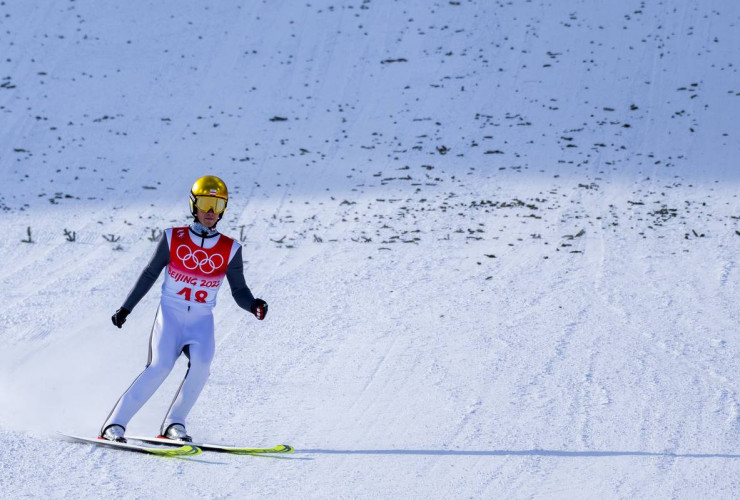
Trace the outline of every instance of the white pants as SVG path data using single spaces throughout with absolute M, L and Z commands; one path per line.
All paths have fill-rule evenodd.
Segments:
M 196 401 L 210 373 L 210 365 L 215 352 L 214 323 L 211 308 L 191 306 L 163 300 L 158 309 L 151 336 L 148 362 L 144 370 L 134 381 L 118 401 L 101 429 L 115 424 L 126 428 L 130 420 L 149 399 L 164 381 L 174 366 L 178 357 L 183 353 L 189 358 L 188 370 L 175 396 L 161 427 L 160 433 L 164 433 L 169 425 L 177 423 L 185 425 L 186 418 Z

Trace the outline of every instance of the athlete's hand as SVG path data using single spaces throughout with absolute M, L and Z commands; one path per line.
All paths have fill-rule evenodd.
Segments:
M 260 299 L 256 299 L 254 304 L 252 308 L 252 312 L 258 320 L 263 320 L 267 314 L 268 308 L 268 304 L 264 300 Z
M 123 307 L 120 307 L 116 312 L 111 318 L 114 325 L 120 329 L 125 322 L 127 317 L 130 313 L 130 311 Z

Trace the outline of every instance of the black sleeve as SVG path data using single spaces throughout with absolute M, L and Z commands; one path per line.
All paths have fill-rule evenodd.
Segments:
M 166 236 L 167 235 L 163 234 L 152 258 L 142 272 L 136 283 L 123 303 L 123 307 L 131 311 L 151 288 L 156 281 L 162 270 L 169 262 L 169 249 Z
M 244 310 L 251 312 L 255 302 L 255 298 L 246 283 L 243 274 L 243 267 L 242 250 L 240 246 L 227 268 L 226 275 L 228 281 L 231 288 L 232 294 L 237 304 Z

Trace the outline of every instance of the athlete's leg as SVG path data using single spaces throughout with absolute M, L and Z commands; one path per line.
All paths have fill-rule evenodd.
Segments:
M 199 396 L 210 374 L 210 367 L 215 351 L 215 345 L 213 329 L 213 315 L 208 311 L 192 318 L 192 322 L 186 326 L 186 337 L 190 343 L 186 347 L 186 353 L 189 358 L 188 370 L 183 381 L 163 422 L 161 432 L 164 433 L 169 425 L 176 423 L 185 425 L 186 418 Z
M 125 428 L 130 420 L 148 400 L 167 377 L 181 351 L 180 339 L 181 322 L 177 315 L 178 311 L 174 311 L 161 305 L 156 316 L 151 335 L 148 365 L 121 397 L 106 420 L 101 431 L 111 425 L 120 425 Z

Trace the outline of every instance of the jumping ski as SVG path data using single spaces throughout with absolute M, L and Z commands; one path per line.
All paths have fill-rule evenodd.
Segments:
M 217 444 L 199 443 L 191 443 L 184 441 L 173 440 L 162 437 L 127 436 L 128 439 L 149 443 L 163 444 L 171 446 L 177 446 L 190 445 L 205 451 L 210 451 L 242 455 L 271 454 L 284 454 L 294 451 L 293 447 L 286 444 L 282 444 L 272 447 L 265 448 L 251 447 L 241 447 Z
M 63 433 L 59 433 L 66 439 L 73 441 L 122 450 L 136 452 L 165 457 L 178 457 L 199 455 L 202 451 L 199 447 L 186 443 L 175 448 L 169 447 L 151 447 L 128 443 L 123 443 L 107 440 L 100 438 L 92 438 L 69 435 Z

